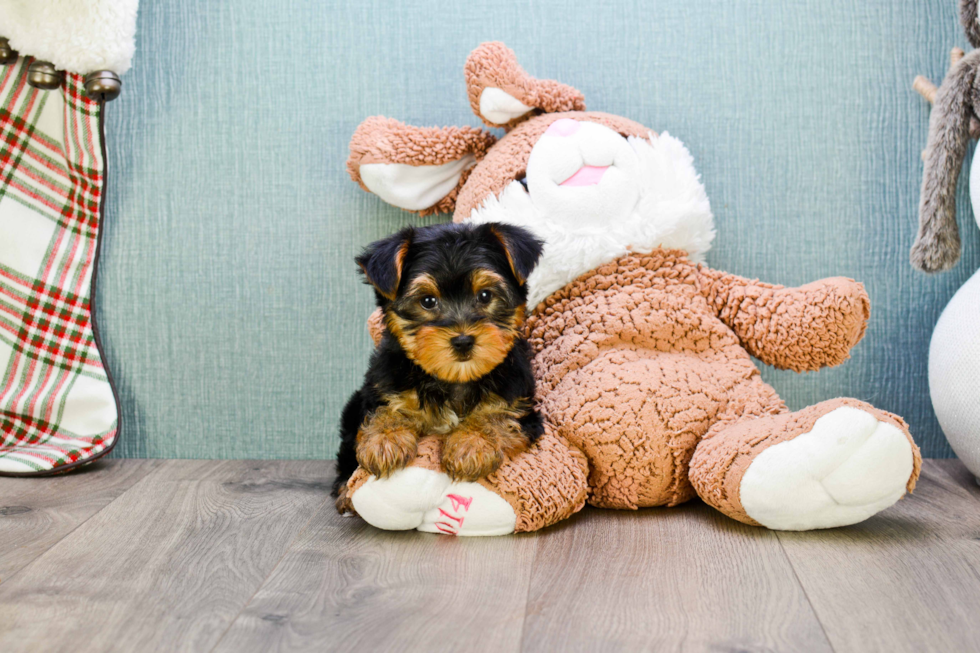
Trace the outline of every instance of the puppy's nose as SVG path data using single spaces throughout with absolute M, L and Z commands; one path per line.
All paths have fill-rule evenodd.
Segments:
M 450 339 L 450 343 L 456 353 L 466 355 L 472 350 L 475 343 L 475 338 L 470 335 L 458 335 Z

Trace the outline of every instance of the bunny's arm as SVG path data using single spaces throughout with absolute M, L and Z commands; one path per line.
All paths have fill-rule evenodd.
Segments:
M 797 288 L 788 288 L 747 279 L 701 266 L 698 270 L 699 289 L 721 320 L 730 327 L 748 352 L 766 364 L 799 372 L 810 371 L 840 364 L 848 358 L 850 349 L 863 337 L 870 312 L 869 300 L 862 283 L 839 277 L 823 279 Z
M 375 346 L 379 345 L 385 330 L 385 327 L 381 308 L 376 308 L 371 314 L 367 321 L 367 326 L 369 334 L 370 335 Z

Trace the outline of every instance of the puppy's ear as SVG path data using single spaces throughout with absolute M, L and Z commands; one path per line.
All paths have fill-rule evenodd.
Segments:
M 489 237 L 494 239 L 502 245 L 511 269 L 519 284 L 523 285 L 537 264 L 543 250 L 543 242 L 523 228 L 512 225 L 500 223 L 486 223 L 484 227 Z
M 538 114 L 585 110 L 584 94 L 572 87 L 553 80 L 539 80 L 528 75 L 518 63 L 514 52 L 501 42 L 488 42 L 482 44 L 468 56 L 464 69 L 471 109 L 489 126 L 510 129 L 523 120 Z
M 473 166 L 483 158 L 496 139 L 492 134 L 473 127 L 422 128 L 406 125 L 396 120 L 378 116 L 366 119 L 356 130 L 350 143 L 350 155 L 346 165 L 351 178 L 365 190 L 373 193 L 394 206 L 423 215 L 452 211 L 459 191 Z
M 366 279 L 381 295 L 389 300 L 393 300 L 396 296 L 402 274 L 405 259 L 414 235 L 414 231 L 410 226 L 387 238 L 375 242 L 367 246 L 364 250 L 355 260 L 360 267 Z

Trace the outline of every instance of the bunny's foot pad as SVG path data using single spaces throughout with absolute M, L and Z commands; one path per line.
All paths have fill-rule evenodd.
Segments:
M 888 421 L 880 421 L 871 413 L 852 406 L 841 406 L 821 416 L 809 431 L 766 449 L 754 459 L 742 478 L 740 492 L 742 507 L 751 518 L 768 528 L 780 530 L 803 530 L 829 528 L 857 523 L 891 506 L 905 494 L 915 467 L 915 451 L 907 433 Z
M 371 525 L 384 530 L 412 530 L 461 536 L 494 536 L 510 534 L 515 531 L 517 518 L 514 510 L 508 502 L 479 483 L 467 482 L 453 482 L 444 472 L 418 467 L 410 467 L 399 470 L 384 480 L 371 476 L 350 496 L 355 511 Z

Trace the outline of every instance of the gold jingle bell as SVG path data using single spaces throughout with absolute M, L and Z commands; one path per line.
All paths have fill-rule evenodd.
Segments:
M 64 74 L 57 70 L 52 63 L 38 60 L 33 62 L 30 66 L 27 78 L 28 84 L 36 88 L 46 90 L 50 90 L 58 88 L 61 84 Z
M 12 49 L 7 38 L 0 37 L 0 64 L 5 65 L 17 62 L 18 56 L 17 51 Z
M 87 94 L 93 99 L 101 101 L 110 101 L 118 97 L 121 91 L 121 81 L 118 75 L 111 71 L 105 70 L 90 73 L 84 77 L 84 86 Z

